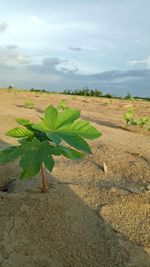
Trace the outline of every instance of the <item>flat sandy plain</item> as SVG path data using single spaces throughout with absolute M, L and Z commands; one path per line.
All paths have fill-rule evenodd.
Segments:
M 147 130 L 132 127 L 126 130 L 122 117 L 130 106 L 135 106 L 137 117 L 147 115 L 150 119 L 150 102 L 142 101 L 132 101 L 72 96 L 57 94 L 35 93 L 4 90 L 0 89 L 0 144 L 1 148 L 10 144 L 14 144 L 14 139 L 3 135 L 6 131 L 17 125 L 15 121 L 16 116 L 38 121 L 45 107 L 51 104 L 57 106 L 61 99 L 65 99 L 69 107 L 79 108 L 84 119 L 90 120 L 93 125 L 103 133 L 102 137 L 90 143 L 93 153 L 92 155 L 87 155 L 83 161 L 71 161 L 60 157 L 56 159 L 56 164 L 52 176 L 47 172 L 48 192 L 43 195 L 40 191 L 40 180 L 38 176 L 29 181 L 22 182 L 18 179 L 20 172 L 18 161 L 4 165 L 0 165 L 0 267 L 7 267 L 134 267 L 150 267 L 150 135 Z M 35 105 L 34 109 L 29 109 L 24 106 L 26 100 L 31 100 Z M 103 169 L 103 161 L 107 166 L 107 173 Z

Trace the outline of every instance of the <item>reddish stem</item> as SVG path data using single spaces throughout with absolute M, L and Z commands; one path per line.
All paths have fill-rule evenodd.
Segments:
M 45 193 L 46 191 L 46 184 L 45 171 L 44 165 L 42 162 L 41 169 L 42 183 L 42 192 Z

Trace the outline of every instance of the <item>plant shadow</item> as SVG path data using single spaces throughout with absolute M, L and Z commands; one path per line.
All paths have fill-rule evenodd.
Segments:
M 99 125 L 105 126 L 110 128 L 119 129 L 125 129 L 123 127 L 112 122 L 108 121 L 100 120 L 101 119 L 88 118 L 90 121 L 95 123 Z M 87 119 L 87 117 L 85 116 L 81 116 L 85 119 Z
M 11 266 L 19 267 L 21 266 L 26 267 L 30 266 L 35 267 L 82 267 L 104 267 L 143 266 L 148 267 L 150 263 L 150 259 L 143 249 L 137 246 L 131 242 L 124 236 L 115 232 L 111 226 L 107 223 L 78 196 L 71 188 L 71 186 L 60 183 L 57 178 L 47 173 L 47 180 L 48 188 L 47 193 L 41 193 L 40 186 L 40 177 L 38 176 L 30 180 L 21 181 L 17 179 L 19 171 L 18 162 L 5 165 L 0 165 L 0 175 L 9 180 L 8 190 L 5 192 L 0 192 L 0 260 L 0 267 L 6 267 Z M 0 141 L 0 148 L 7 145 Z M 4 168 L 8 170 L 5 174 Z

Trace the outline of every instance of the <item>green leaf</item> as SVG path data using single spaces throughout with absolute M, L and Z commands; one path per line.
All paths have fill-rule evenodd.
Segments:
M 30 141 L 24 138 L 19 141 L 22 147 L 24 153 L 29 151 L 38 149 L 41 143 L 35 136 L 32 140 L 33 141 Z
M 59 135 L 59 134 L 51 132 L 46 132 L 46 135 L 51 142 L 51 139 L 54 143 L 58 145 L 61 141 L 62 140 L 60 136 Z
M 59 113 L 57 113 L 57 110 L 53 107 L 51 106 L 47 108 L 45 112 L 44 118 L 41 123 L 33 125 L 33 128 L 42 131 L 53 131 L 62 126 L 71 123 L 75 120 L 79 118 L 80 116 L 80 111 L 79 111 L 75 109 L 68 109 L 63 111 Z
M 82 151 L 82 152 L 91 154 L 92 153 L 90 148 L 88 144 L 81 136 L 71 133 L 63 133 L 59 135 L 61 136 L 61 138 L 67 143 L 71 146 L 77 149 L 78 150 Z
M 24 179 L 32 177 L 38 174 L 40 170 L 40 163 L 41 162 L 37 161 L 37 150 L 32 150 L 34 151 L 30 151 L 26 153 L 22 156 L 22 158 L 20 162 L 20 166 L 22 167 L 23 171 L 20 177 L 20 179 Z
M 42 122 L 43 125 L 44 123 L 45 127 L 46 125 L 48 129 L 54 129 L 55 127 L 56 122 L 58 117 L 58 113 L 56 108 L 51 105 L 49 107 L 45 109 L 44 114 L 44 118 Z
M 26 138 L 30 137 L 33 137 L 34 133 L 31 131 L 25 128 L 21 128 L 17 127 L 13 129 L 12 129 L 6 133 L 7 136 L 16 137 L 14 138 L 28 137 Z
M 0 149 L 0 163 L 3 163 L 1 164 L 6 163 L 12 161 L 16 159 L 22 155 L 22 150 L 21 146 L 10 146 L 10 147 L 2 149 L 1 151 Z
M 55 163 L 53 158 L 50 154 L 48 157 L 45 157 L 44 162 L 45 167 L 51 172 L 52 172 L 53 168 Z
M 54 155 L 58 155 L 56 156 L 61 155 L 61 151 L 59 147 L 59 146 L 50 145 L 49 143 L 49 148 L 50 154 Z
M 148 124 L 149 120 L 148 117 L 143 117 L 139 120 L 138 124 L 141 126 L 145 126 L 144 125 Z
M 21 118 L 16 118 L 16 121 L 21 125 L 26 126 L 34 124 L 28 120 Z
M 33 128 L 38 130 L 40 131 L 47 132 L 46 134 L 50 133 L 51 134 L 67 133 L 71 133 L 79 135 L 85 138 L 93 140 L 101 136 L 102 134 L 94 127 L 88 122 L 83 120 L 76 120 L 79 118 L 80 114 L 79 110 L 69 109 L 65 110 L 59 114 L 57 113 L 55 108 L 51 106 L 46 110 L 48 111 L 44 114 L 46 114 L 44 118 L 41 123 L 34 125 L 33 124 Z M 52 114 L 52 119 L 50 119 L 50 114 Z M 48 117 L 50 121 L 48 124 Z
M 44 124 L 43 120 L 41 120 L 43 121 L 38 124 L 36 124 L 32 125 L 33 129 L 43 132 L 49 131 L 50 129 Z
M 36 124 L 32 125 L 32 128 L 39 131 L 44 132 L 48 131 L 52 131 L 52 130 L 46 123 L 42 118 L 42 121 L 38 124 Z
M 78 110 L 74 109 L 67 109 L 60 113 L 59 113 L 53 117 L 55 118 L 55 123 L 48 125 L 44 118 L 41 123 L 34 125 L 33 124 L 33 128 L 38 130 L 39 131 L 46 132 L 46 135 L 50 141 L 54 142 L 57 145 L 64 141 L 73 147 L 85 153 L 92 153 L 88 144 L 84 139 L 85 138 L 93 140 L 101 136 L 102 134 L 88 122 L 83 120 L 78 120 L 80 113 Z M 48 111 L 52 109 L 51 105 L 48 109 Z M 54 110 L 56 110 L 55 107 Z
M 49 141 L 38 142 L 40 141 L 35 138 L 30 142 L 24 142 L 23 145 L 22 143 L 24 153 L 20 162 L 20 166 L 22 167 L 23 171 L 20 178 L 23 179 L 29 178 L 38 174 L 40 170 L 41 164 L 44 163 L 46 168 L 51 172 L 54 166 L 54 161 L 51 155 L 52 153 L 54 154 L 58 153 L 57 148 L 56 150 L 52 149 L 48 142 Z M 30 143 L 30 147 L 29 148 L 29 143 Z
M 138 121 L 133 118 L 132 117 L 129 121 L 129 124 L 134 125 L 138 125 Z
M 62 126 L 63 127 L 57 128 L 57 133 L 70 133 L 80 135 L 85 138 L 90 139 L 95 139 L 101 136 L 102 134 L 98 131 L 97 130 L 97 129 L 90 125 L 90 123 L 86 121 L 82 120 L 78 120 L 70 124 Z
M 58 113 L 56 108 L 51 105 L 49 107 L 45 109 L 44 113 L 44 117 L 40 123 L 38 124 L 36 124 L 32 125 L 32 128 L 43 132 L 50 131 L 52 131 L 55 127 L 56 122 L 58 117 Z
M 58 119 L 56 123 L 55 128 L 56 129 L 64 125 L 71 123 L 80 117 L 80 111 L 75 109 L 67 109 L 62 112 L 58 114 Z
M 16 118 L 16 121 L 21 125 L 22 125 L 32 132 L 33 132 L 33 136 L 39 135 L 37 134 L 42 132 L 40 130 L 40 132 L 36 130 L 32 127 L 33 125 L 33 123 L 28 120 L 21 118 Z M 32 137 L 31 135 L 30 137 Z
M 60 149 L 63 155 L 68 158 L 72 160 L 83 159 L 84 155 L 84 154 L 71 148 L 63 146 L 59 146 Z

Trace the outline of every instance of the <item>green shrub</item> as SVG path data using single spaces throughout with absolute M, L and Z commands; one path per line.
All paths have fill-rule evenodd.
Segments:
M 108 98 L 112 98 L 113 97 L 112 94 L 108 93 L 109 94 L 105 94 L 104 97 Z
M 128 92 L 126 96 L 123 98 L 127 100 L 132 100 L 133 99 L 131 94 Z

